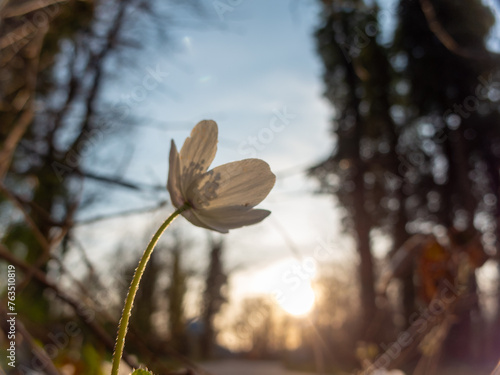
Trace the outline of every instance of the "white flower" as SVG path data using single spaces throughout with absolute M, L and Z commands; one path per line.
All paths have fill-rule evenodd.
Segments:
M 275 181 L 275 176 L 271 171 L 267 163 L 259 159 L 247 159 L 222 165 L 206 172 L 216 155 L 218 130 L 216 122 L 209 120 L 205 120 L 198 123 L 184 143 L 179 153 L 172 139 L 169 161 L 169 173 L 167 186 L 173 206 L 179 208 L 187 204 L 189 209 L 182 212 L 183 216 L 193 224 L 197 226 L 225 233 L 229 230 L 260 222 L 269 215 L 270 211 L 253 208 L 266 197 L 274 185 Z

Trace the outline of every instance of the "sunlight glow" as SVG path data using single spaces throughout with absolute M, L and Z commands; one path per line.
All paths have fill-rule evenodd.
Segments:
M 314 305 L 315 299 L 315 295 L 310 283 L 311 282 L 305 282 L 300 285 L 297 288 L 281 298 L 277 301 L 280 307 L 289 314 L 298 317 L 303 316 L 309 313 L 312 309 Z

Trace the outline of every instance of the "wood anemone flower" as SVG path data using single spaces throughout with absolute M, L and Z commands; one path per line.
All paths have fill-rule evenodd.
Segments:
M 169 161 L 169 171 L 167 187 L 173 205 L 177 208 L 188 206 L 181 214 L 194 225 L 223 233 L 227 233 L 229 229 L 233 229 L 257 223 L 261 221 L 269 215 L 271 211 L 253 208 L 267 196 L 274 185 L 276 177 L 271 171 L 267 163 L 259 159 L 247 159 L 225 164 L 207 171 L 215 156 L 217 148 L 218 127 L 214 121 L 205 120 L 198 123 L 194 128 L 179 152 L 172 139 Z

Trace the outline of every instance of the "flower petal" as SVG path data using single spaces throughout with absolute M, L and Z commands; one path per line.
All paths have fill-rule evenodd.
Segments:
M 167 184 L 167 188 L 170 194 L 172 204 L 178 208 L 182 206 L 186 201 L 182 193 L 180 182 L 180 167 L 179 154 L 176 147 L 175 143 L 172 139 L 169 160 L 169 171 Z
M 181 213 L 182 217 L 183 216 L 190 222 L 194 225 L 200 227 L 212 230 L 216 230 L 216 229 L 209 226 L 200 220 L 195 214 L 192 209 L 190 209 Z
M 216 122 L 209 120 L 203 120 L 194 127 L 189 137 L 185 141 L 180 151 L 180 171 L 181 179 L 180 183 L 181 189 L 184 193 L 188 189 L 194 179 L 195 179 L 201 174 L 205 173 L 212 162 L 215 156 L 217 149 L 217 144 L 218 128 Z
M 245 160 L 229 163 L 215 168 L 199 177 L 194 181 L 189 190 L 184 193 L 195 209 L 209 210 L 219 208 L 235 206 L 245 207 L 247 210 L 253 207 L 259 203 L 267 196 L 274 185 L 276 177 L 271 171 L 269 165 L 265 162 L 259 159 L 245 159 Z
M 223 233 L 227 233 L 229 229 L 233 229 L 258 223 L 267 217 L 271 212 L 267 210 L 257 209 L 249 209 L 245 207 L 236 207 L 227 207 L 210 210 L 203 210 L 193 211 L 194 215 L 209 228 Z

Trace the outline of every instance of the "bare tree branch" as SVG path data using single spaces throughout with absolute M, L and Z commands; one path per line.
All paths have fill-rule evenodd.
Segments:
M 29 59 L 26 83 L 25 99 L 23 99 L 23 104 L 17 108 L 24 111 L 17 122 L 13 127 L 0 153 L 0 181 L 2 181 L 9 168 L 14 152 L 19 142 L 31 123 L 34 115 L 33 104 L 35 93 L 38 71 L 40 53 L 45 35 L 48 29 L 47 27 L 41 27 L 36 37 L 26 49 L 26 54 Z
M 34 114 L 33 110 L 29 108 L 21 114 L 20 118 L 14 126 L 12 130 L 8 135 L 7 139 L 5 140 L 4 145 L 0 153 L 0 180 L 4 180 L 3 179 L 8 170 L 15 150 L 17 145 L 28 128 L 32 121 Z
M 168 201 L 160 201 L 157 206 L 152 207 L 135 209 L 126 211 L 118 212 L 113 214 L 103 215 L 88 219 L 79 221 L 75 223 L 75 226 L 79 226 L 88 225 L 96 222 L 113 218 L 117 217 L 121 217 L 133 215 L 140 213 L 153 212 L 158 210 L 168 205 Z
M 88 68 L 94 70 L 93 78 L 91 86 L 89 90 L 85 106 L 85 119 L 81 125 L 79 134 L 73 141 L 64 156 L 65 160 L 71 151 L 77 149 L 80 144 L 85 138 L 88 131 L 91 130 L 96 110 L 96 105 L 102 83 L 102 79 L 104 68 L 104 60 L 115 47 L 119 33 L 122 29 L 125 18 L 125 11 L 132 0 L 124 0 L 119 3 L 120 7 L 112 25 L 109 30 L 106 38 L 106 42 L 102 47 L 99 53 L 89 61 Z
M 0 183 L 0 192 L 12 202 L 14 206 L 18 208 L 23 215 L 26 222 L 30 226 L 35 237 L 43 249 L 47 249 L 50 248 L 50 243 L 41 232 L 33 220 L 16 196 L 16 195 L 11 192 L 4 185 Z
M 154 191 L 166 191 L 166 187 L 162 185 L 150 185 L 132 182 L 130 181 L 124 180 L 120 178 L 101 175 L 88 171 L 78 171 L 78 173 L 84 177 L 104 182 L 131 189 L 140 191 L 146 189 Z
M 463 47 L 451 36 L 438 19 L 435 9 L 430 0 L 420 0 L 421 7 L 430 29 L 443 45 L 451 52 L 459 56 L 470 59 L 490 61 L 499 59 L 496 56 L 483 50 L 472 50 Z
M 22 16 L 35 11 L 60 3 L 64 3 L 69 0 L 38 0 L 36 1 L 26 2 L 21 4 L 17 3 L 12 5 L 7 6 L 4 10 L 0 10 L 0 17 L 5 19 L 6 18 L 17 17 Z

